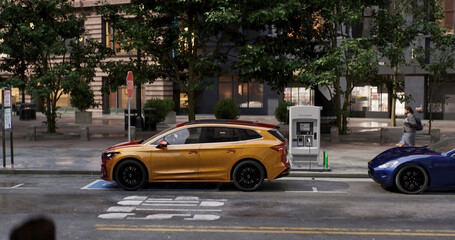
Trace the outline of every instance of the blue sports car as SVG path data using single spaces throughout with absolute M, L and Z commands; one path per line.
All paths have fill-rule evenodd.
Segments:
M 368 172 L 370 177 L 375 181 L 380 184 L 386 189 L 391 189 L 396 188 L 403 193 L 412 194 L 420 193 L 429 188 L 455 188 L 455 138 L 440 141 L 427 147 L 398 147 L 387 150 L 378 155 L 368 163 Z

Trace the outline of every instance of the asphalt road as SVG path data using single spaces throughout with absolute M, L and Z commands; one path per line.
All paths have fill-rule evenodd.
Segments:
M 57 229 L 57 239 L 271 239 L 455 239 L 455 233 L 453 229 L 455 191 L 435 191 L 417 195 L 406 195 L 386 191 L 369 179 L 336 179 L 286 178 L 266 183 L 261 191 L 248 193 L 237 191 L 232 184 L 193 184 L 187 183 L 149 184 L 146 189 L 129 193 L 120 189 L 113 183 L 98 180 L 98 176 L 26 175 L 0 175 L 0 240 L 7 239 L 11 230 L 25 220 L 38 216 L 47 216 L 55 222 Z

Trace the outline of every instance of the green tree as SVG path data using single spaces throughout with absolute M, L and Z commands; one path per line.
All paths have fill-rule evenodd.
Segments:
M 25 89 L 29 81 L 29 77 L 31 74 L 31 60 L 36 57 L 36 51 L 30 51 L 32 42 L 29 35 L 31 21 L 30 19 L 33 14 L 33 8 L 23 7 L 18 4 L 2 3 L 0 6 L 0 29 L 3 29 L 0 32 L 0 52 L 8 57 L 3 58 L 0 64 L 0 69 L 11 74 L 8 78 L 2 80 L 1 86 L 13 86 L 19 88 L 22 94 L 21 102 L 25 102 Z
M 24 56 L 25 62 L 33 73 L 25 87 L 26 91 L 36 99 L 43 102 L 44 110 L 47 120 L 47 129 L 50 134 L 56 132 L 57 109 L 57 102 L 63 94 L 68 94 L 82 82 L 89 84 L 93 79 L 95 67 L 108 51 L 103 50 L 101 44 L 89 38 L 84 38 L 84 18 L 77 13 L 72 2 L 65 0 L 35 1 L 22 0 L 5 4 L 3 10 L 14 12 L 23 17 L 13 24 L 6 23 L 3 31 L 11 34 L 19 28 L 21 32 Z M 21 65 L 12 64 L 11 69 L 21 68 Z
M 279 71 L 280 67 L 270 62 L 271 55 L 262 55 L 263 52 L 256 52 L 256 43 L 261 42 L 267 45 L 267 51 L 280 51 L 283 57 L 286 50 L 284 41 L 280 44 L 270 44 L 264 36 L 267 31 L 274 31 L 275 23 L 279 23 L 286 32 L 275 31 L 272 35 L 277 34 L 281 37 L 274 37 L 275 43 L 279 43 L 290 31 L 288 26 L 289 12 L 303 8 L 297 1 L 288 0 L 270 1 L 261 1 L 257 0 L 248 2 L 219 0 L 213 1 L 204 1 L 158 0 L 154 1 L 132 0 L 131 4 L 120 7 L 105 5 L 101 10 L 101 14 L 113 25 L 116 32 L 115 39 L 128 51 L 140 53 L 140 57 L 131 58 L 128 62 L 111 63 L 108 69 L 111 89 L 124 84 L 127 67 L 147 72 L 137 79 L 136 84 L 153 81 L 158 78 L 168 79 L 174 82 L 188 97 L 188 115 L 190 121 L 195 119 L 196 102 L 200 93 L 211 85 L 210 79 L 224 72 L 238 73 L 243 81 L 249 81 L 254 78 L 260 81 L 266 80 L 271 82 L 276 81 L 276 86 L 282 86 L 283 74 L 280 79 L 254 74 L 260 72 L 268 72 L 268 67 L 273 67 L 270 72 Z M 288 59 L 281 67 L 286 67 L 295 63 Z M 287 76 L 292 76 L 292 70 L 285 69 Z M 233 58 L 234 55 L 241 55 L 237 58 Z M 262 61 L 261 57 L 268 58 Z
M 224 20 L 224 16 L 231 17 L 228 23 L 240 26 L 249 34 L 242 34 L 240 38 L 236 41 L 236 51 L 239 55 L 233 62 L 234 67 L 242 81 L 249 81 L 253 79 L 260 82 L 265 82 L 278 92 L 283 92 L 285 86 L 289 83 L 295 81 L 295 73 L 301 70 L 303 64 L 311 60 L 316 55 L 315 50 L 317 42 L 313 40 L 319 35 L 319 30 L 314 28 L 315 23 L 312 15 L 316 9 L 311 6 L 311 1 L 305 0 L 295 1 L 291 0 L 269 1 L 257 0 L 255 1 L 249 1 L 243 5 L 231 5 L 219 8 L 219 10 L 211 14 L 219 21 Z M 237 16 L 230 12 L 238 12 Z
M 301 81 L 312 87 L 321 86 L 326 86 L 329 90 L 337 117 L 337 124 L 340 134 L 346 134 L 350 107 L 352 103 L 351 93 L 356 83 L 368 80 L 366 79 L 377 71 L 377 65 L 376 54 L 371 45 L 369 40 L 365 38 L 353 39 L 345 34 L 342 29 L 347 26 L 353 25 L 359 23 L 363 18 L 364 9 L 373 5 L 376 1 L 365 1 L 361 0 L 351 1 L 346 0 L 344 1 L 319 1 L 315 2 L 316 9 L 313 15 L 313 19 L 319 19 L 318 25 L 319 29 L 318 41 L 320 50 L 315 58 L 305 62 L 301 67 L 298 77 Z M 347 82 L 344 88 L 342 78 L 344 77 Z
M 429 73 L 432 83 L 428 90 L 428 106 L 429 118 L 428 127 L 429 135 L 431 133 L 433 118 L 433 111 L 437 105 L 441 105 L 445 103 L 445 97 L 439 98 L 436 97 L 436 93 L 448 80 L 448 69 L 454 69 L 455 59 L 455 36 L 449 33 L 449 29 L 441 25 L 440 23 L 444 16 L 443 0 L 436 0 L 427 5 L 427 21 L 422 22 L 422 26 L 425 26 L 423 30 L 429 37 L 431 44 L 430 48 L 425 48 L 422 46 L 418 47 L 416 53 L 416 58 L 421 67 Z
M 421 23 L 425 16 L 425 6 L 412 0 L 391 0 L 385 7 L 379 8 L 377 15 L 374 17 L 375 23 L 371 33 L 375 36 L 375 44 L 382 58 L 385 59 L 388 65 L 393 70 L 391 82 L 389 86 L 392 98 L 390 112 L 391 110 L 391 125 L 396 127 L 396 103 L 397 99 L 401 101 L 409 100 L 409 96 L 398 96 L 398 91 L 403 88 L 403 82 L 399 80 L 400 72 L 398 67 L 408 65 L 409 63 L 406 58 L 406 51 L 413 45 L 422 27 Z

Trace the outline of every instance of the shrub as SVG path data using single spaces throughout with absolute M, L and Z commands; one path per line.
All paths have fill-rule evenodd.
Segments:
M 292 102 L 286 101 L 281 101 L 275 110 L 275 116 L 278 121 L 282 123 L 289 124 L 289 112 L 287 108 L 294 105 Z
M 174 110 L 174 102 L 170 99 L 159 99 L 155 98 L 147 101 L 144 105 L 144 109 L 147 108 L 155 108 L 156 110 L 156 118 L 157 122 L 161 122 L 165 120 L 166 115 L 170 112 Z
M 214 110 L 214 114 L 217 119 L 238 119 L 238 118 L 240 114 L 237 104 L 235 103 L 233 99 L 228 98 L 219 100 L 215 106 Z
M 71 106 L 76 108 L 80 111 L 83 112 L 90 108 L 94 107 L 98 107 L 99 104 L 95 102 L 94 97 L 94 93 L 89 84 L 88 84 L 84 83 L 76 84 L 73 88 L 70 94 L 70 102 Z

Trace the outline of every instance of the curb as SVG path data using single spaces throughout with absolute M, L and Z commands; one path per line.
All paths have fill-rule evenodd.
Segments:
M 4 174 L 17 175 L 23 174 L 24 175 L 78 175 L 97 176 L 101 176 L 101 172 L 99 171 L 85 170 L 45 170 L 47 169 L 40 170 L 20 169 L 0 169 L 0 175 Z
M 101 176 L 101 171 L 85 170 L 47 170 L 45 169 L 41 170 L 19 169 L 0 169 L 0 175 L 74 175 L 97 176 Z M 313 172 L 309 171 L 307 172 L 299 171 L 295 171 L 290 173 L 288 177 L 292 177 L 315 178 L 369 178 L 368 174 L 358 173 L 347 173 L 325 172 Z

